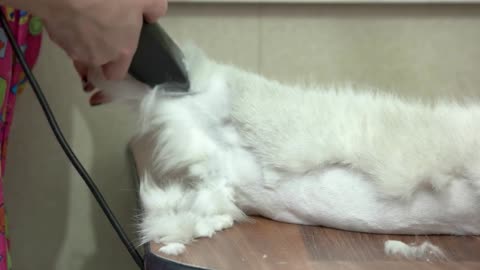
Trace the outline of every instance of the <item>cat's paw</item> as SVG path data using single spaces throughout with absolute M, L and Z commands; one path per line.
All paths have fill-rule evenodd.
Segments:
M 177 234 L 175 238 L 179 239 L 183 239 L 184 243 L 174 242 L 165 243 L 161 240 L 167 239 L 173 236 L 165 235 L 156 241 L 156 242 L 165 244 L 158 250 L 161 252 L 168 255 L 176 256 L 182 254 L 186 249 L 185 245 L 191 242 L 195 238 L 207 237 L 210 238 L 217 232 L 231 227 L 233 226 L 234 221 L 232 217 L 228 215 L 218 215 L 214 216 L 210 216 L 197 219 L 194 226 L 194 230 L 193 239 L 189 239 L 190 237 L 186 235 L 181 235 L 184 237 L 181 237 Z
M 170 255 L 176 256 L 182 254 L 185 250 L 185 245 L 181 243 L 169 243 L 160 248 L 159 251 L 165 254 Z
M 145 207 L 145 211 L 141 226 L 141 234 L 143 243 L 151 241 L 165 245 L 161 250 L 161 252 L 172 255 L 180 254 L 184 247 L 172 243 L 179 243 L 186 245 L 196 238 L 205 237 L 212 237 L 215 233 L 224 229 L 232 227 L 236 220 L 240 221 L 244 218 L 244 214 L 234 203 L 231 198 L 232 196 L 230 189 L 219 185 L 213 186 L 209 185 L 204 187 L 190 190 L 183 190 L 175 186 L 171 186 L 166 189 L 156 189 L 152 187 L 144 187 L 141 191 L 141 197 Z
M 195 227 L 195 237 L 211 237 L 218 231 L 228 228 L 232 227 L 234 222 L 232 217 L 228 215 L 218 215 L 216 216 L 206 217 L 198 221 Z

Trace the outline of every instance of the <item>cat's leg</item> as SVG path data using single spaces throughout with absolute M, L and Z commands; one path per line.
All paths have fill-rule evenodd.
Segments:
M 152 241 L 163 244 L 162 251 L 169 254 L 179 254 L 185 249 L 184 244 L 190 242 L 194 236 L 195 225 L 197 218 L 194 214 L 187 211 L 182 211 L 179 207 L 181 203 L 191 199 L 192 192 L 186 189 L 176 182 L 167 180 L 170 184 L 162 188 L 156 185 L 149 174 L 145 174 L 140 184 L 139 194 L 142 205 L 142 211 L 141 220 L 139 227 L 140 240 L 142 244 Z
M 143 188 L 145 194 L 158 193 L 153 197 L 173 198 L 165 202 L 158 199 L 151 199 L 155 203 L 146 209 L 146 216 L 143 220 L 144 242 L 153 240 L 166 245 L 161 248 L 162 252 L 174 255 L 181 253 L 184 249 L 183 245 L 187 244 L 195 238 L 212 236 L 218 231 L 231 227 L 235 221 L 242 220 L 245 216 L 233 201 L 233 191 L 229 184 L 229 175 L 226 169 L 226 150 L 223 145 L 212 139 L 210 134 L 222 132 L 219 130 L 207 130 L 200 125 L 193 118 L 186 108 L 179 106 L 167 107 L 172 104 L 163 107 L 172 118 L 162 122 L 162 127 L 154 141 L 158 144 L 154 152 L 152 161 L 156 168 L 153 172 L 156 183 L 161 183 L 162 188 L 147 185 Z M 176 179 L 164 179 L 166 175 L 176 175 Z M 143 195 L 142 201 L 148 201 L 152 196 Z M 213 125 L 210 129 L 217 129 Z
M 224 186 L 213 188 L 177 188 L 173 185 L 163 189 L 155 188 L 154 189 L 148 188 L 146 193 L 144 192 L 141 197 L 143 203 L 149 206 L 145 207 L 141 225 L 141 230 L 143 242 L 155 241 L 164 245 L 160 251 L 170 254 L 175 255 L 180 251 L 179 245 L 184 245 L 190 243 L 194 238 L 207 237 L 211 237 L 217 232 L 233 226 L 234 221 L 238 221 L 244 219 L 244 214 L 234 203 L 232 199 L 231 190 Z

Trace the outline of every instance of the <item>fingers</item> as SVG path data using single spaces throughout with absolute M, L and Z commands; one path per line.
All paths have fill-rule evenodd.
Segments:
M 160 17 L 165 15 L 167 11 L 168 7 L 168 1 L 166 0 L 149 0 L 150 4 L 146 6 L 144 13 L 145 18 L 149 23 L 153 23 L 157 21 Z
M 84 76 L 86 78 L 88 74 L 88 66 L 78 61 L 73 61 L 74 68 L 75 68 L 77 72 L 82 78 L 83 80 Z
M 108 80 L 120 80 L 124 78 L 127 73 L 132 60 L 133 54 L 132 52 L 127 52 L 123 51 L 117 59 L 106 64 L 102 66 L 102 71 L 104 75 L 104 77 Z
M 93 91 L 95 90 L 95 86 L 88 80 L 88 66 L 82 63 L 77 61 L 73 61 L 73 64 L 76 71 L 80 77 L 81 78 L 83 90 L 88 93 Z
M 86 83 L 88 79 L 88 66 L 78 61 L 73 61 L 73 64 L 75 69 L 81 78 L 82 80 L 82 82 Z
M 95 106 L 111 102 L 111 99 L 106 95 L 105 95 L 103 91 L 99 91 L 92 95 L 89 102 L 91 106 Z
M 88 67 L 96 66 L 101 69 L 105 79 L 110 80 L 123 80 L 127 73 L 137 46 L 138 38 L 143 18 L 150 22 L 153 22 L 157 21 L 159 17 L 165 15 L 168 5 L 167 0 L 144 0 L 143 9 L 144 7 L 143 16 L 141 15 L 132 20 L 138 20 L 136 23 L 135 29 L 126 29 L 122 36 L 117 38 L 117 46 L 123 47 L 123 51 L 118 52 L 113 48 L 108 48 L 111 50 L 106 50 L 108 46 L 96 50 L 84 52 L 73 54 L 72 48 L 78 48 L 74 46 L 70 49 L 64 46 L 65 51 L 70 52 L 69 55 L 74 61 L 75 68 L 85 84 L 84 87 L 86 91 L 91 91 L 91 86 L 86 84 L 88 72 Z M 136 37 L 130 36 L 132 35 L 136 35 Z M 84 64 L 82 63 L 88 63 L 89 65 Z
M 89 71 L 88 66 L 77 61 L 74 61 L 73 64 L 75 69 L 79 75 L 81 77 L 82 81 L 83 90 L 88 93 L 91 93 L 97 90 L 94 94 L 90 97 L 89 102 L 91 106 L 95 106 L 110 102 L 110 101 L 106 95 L 100 90 L 88 80 L 88 75 Z

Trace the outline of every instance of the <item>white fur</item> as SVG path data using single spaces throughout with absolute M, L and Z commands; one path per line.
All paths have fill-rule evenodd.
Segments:
M 215 232 L 232 226 L 234 222 L 247 219 L 245 214 L 259 214 L 278 221 L 325 226 L 368 232 L 416 234 L 422 233 L 461 234 L 480 234 L 480 105 L 463 105 L 446 101 L 430 105 L 417 101 L 404 100 L 391 95 L 350 88 L 288 86 L 230 66 L 218 64 L 193 47 L 186 47 L 184 51 L 192 89 L 187 94 L 173 96 L 158 86 L 154 91 L 130 79 L 119 83 L 96 81 L 97 85 L 118 99 L 123 99 L 117 88 L 132 89 L 127 98 L 138 105 L 139 126 L 137 140 L 148 145 L 150 165 L 141 182 L 140 194 L 144 209 L 140 232 L 143 242 L 152 240 L 166 244 L 186 244 L 196 237 L 211 237 Z M 183 249 L 165 248 L 164 252 L 177 254 Z
M 427 257 L 439 258 L 446 259 L 446 257 L 442 250 L 438 247 L 434 245 L 427 241 L 424 242 L 420 245 L 413 245 L 415 244 L 408 245 L 400 241 L 394 240 L 389 240 L 385 242 L 384 247 L 385 253 L 389 255 L 395 255 L 402 256 L 408 259 L 422 259 L 427 258 L 427 260 L 431 260 Z
M 184 244 L 176 243 L 170 243 L 160 248 L 159 251 L 164 252 L 162 253 L 173 255 L 177 255 L 182 254 L 185 250 L 185 246 Z

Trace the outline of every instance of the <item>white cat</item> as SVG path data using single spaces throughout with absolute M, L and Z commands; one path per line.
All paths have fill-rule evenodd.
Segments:
M 141 178 L 140 195 L 144 210 L 140 230 L 143 242 L 156 241 L 166 245 L 160 251 L 178 255 L 193 238 L 210 237 L 217 231 L 230 227 L 237 221 L 245 220 L 248 214 L 258 214 L 278 221 L 331 227 L 366 232 L 405 234 L 480 234 L 480 104 L 462 105 L 446 101 L 430 105 L 389 95 L 349 88 L 288 86 L 236 68 L 214 62 L 193 46 L 183 48 L 191 85 L 190 93 L 174 95 L 157 86 L 155 90 L 131 79 L 120 82 L 93 81 L 96 85 L 117 100 L 128 99 L 136 105 L 140 125 L 137 140 L 142 141 L 148 154 L 150 167 Z

